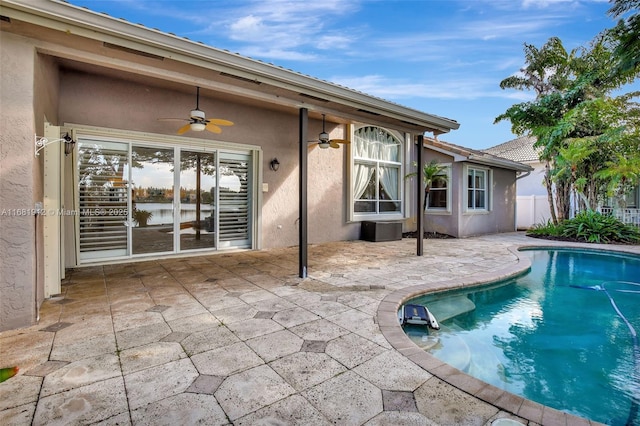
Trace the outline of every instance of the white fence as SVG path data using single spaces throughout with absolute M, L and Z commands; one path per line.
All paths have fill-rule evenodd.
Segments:
M 640 209 L 634 208 L 618 208 L 604 207 L 600 207 L 598 210 L 603 214 L 610 214 L 617 218 L 624 223 L 631 224 L 635 225 L 640 227 Z
M 532 195 L 530 196 L 517 196 L 516 207 L 516 228 L 519 230 L 531 228 L 534 224 L 545 224 L 551 217 L 547 195 Z

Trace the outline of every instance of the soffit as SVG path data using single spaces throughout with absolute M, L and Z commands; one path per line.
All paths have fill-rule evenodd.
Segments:
M 103 15 L 58 1 L 38 1 L 2 0 L 2 14 L 12 17 L 11 23 L 2 23 L 2 30 L 14 32 L 40 41 L 39 46 L 41 52 L 60 58 L 63 66 L 75 69 L 83 69 L 93 72 L 114 77 L 131 79 L 152 77 L 162 84 L 175 90 L 191 91 L 197 85 L 216 93 L 219 98 L 225 94 L 232 96 L 234 100 L 265 108 L 285 110 L 295 113 L 302 107 L 308 108 L 312 117 L 319 117 L 323 113 L 327 113 L 327 119 L 336 122 L 359 122 L 386 126 L 415 133 L 430 131 L 444 133 L 459 126 L 455 121 L 408 108 L 318 79 L 155 30 Z

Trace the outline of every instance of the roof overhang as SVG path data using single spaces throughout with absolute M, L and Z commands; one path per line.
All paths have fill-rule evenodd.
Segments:
M 469 150 L 462 147 L 431 139 L 426 138 L 424 141 L 424 147 L 444 154 L 452 157 L 454 162 L 468 162 L 493 167 L 497 167 L 520 172 L 528 172 L 535 169 L 527 165 L 517 162 L 482 152 Z
M 213 71 L 255 84 L 257 88 L 251 89 L 243 86 L 242 95 L 292 108 L 306 108 L 326 112 L 355 121 L 369 121 L 377 119 L 417 132 L 432 132 L 437 135 L 459 128 L 459 123 L 454 120 L 426 113 L 313 77 L 174 35 L 99 13 L 58 0 L 0 0 L 3 16 L 45 28 L 101 42 L 105 44 L 152 57 L 174 61 Z M 265 96 L 257 85 L 269 86 L 284 92 L 289 96 Z M 230 83 L 226 89 L 231 93 L 235 86 Z M 216 89 L 225 88 L 216 84 Z

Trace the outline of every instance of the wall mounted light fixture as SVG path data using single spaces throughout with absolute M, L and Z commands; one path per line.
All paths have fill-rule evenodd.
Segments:
M 270 165 L 270 169 L 274 171 L 278 171 L 280 164 L 277 158 L 275 158 L 271 160 Z
M 45 137 L 41 137 L 35 136 L 35 146 L 34 148 L 36 157 L 40 155 L 39 152 L 47 146 L 54 143 L 61 142 L 65 142 L 65 155 L 72 153 L 76 143 L 67 133 L 64 137 L 59 139 L 49 140 Z

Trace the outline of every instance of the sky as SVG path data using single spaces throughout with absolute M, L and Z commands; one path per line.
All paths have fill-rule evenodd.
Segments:
M 515 138 L 508 120 L 494 125 L 494 119 L 513 104 L 533 99 L 533 93 L 500 89 L 500 80 L 517 73 L 524 64 L 524 43 L 540 47 L 551 37 L 559 37 L 567 50 L 588 45 L 598 33 L 615 25 L 616 20 L 606 14 L 611 4 L 606 0 L 245 0 L 68 0 L 73 4 L 184 37 L 347 87 L 414 109 L 455 120 L 460 123 L 460 129 L 441 136 L 441 140 L 476 149 L 487 148 Z M 637 82 L 632 89 L 640 90 Z

